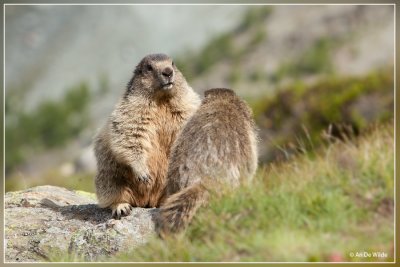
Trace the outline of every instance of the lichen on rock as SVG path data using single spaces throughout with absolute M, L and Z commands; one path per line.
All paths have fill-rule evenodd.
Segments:
M 99 261 L 120 252 L 125 252 L 145 243 L 154 233 L 154 224 L 152 219 L 155 209 L 134 208 L 130 215 L 119 220 L 114 220 L 111 216 L 111 211 L 107 209 L 102 209 L 97 206 L 94 197 L 89 193 L 81 191 L 77 192 L 54 186 L 39 186 L 22 191 L 8 192 L 5 196 L 5 262 L 26 262 L 49 261 L 71 257 L 78 258 L 88 261 Z

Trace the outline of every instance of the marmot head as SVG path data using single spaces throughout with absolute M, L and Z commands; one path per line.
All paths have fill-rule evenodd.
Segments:
M 131 80 L 128 85 L 128 91 L 135 90 L 139 88 L 146 91 L 144 93 L 155 94 L 153 93 L 167 94 L 171 94 L 175 88 L 179 88 L 181 84 L 184 79 L 182 75 L 175 65 L 172 59 L 168 56 L 164 54 L 151 54 L 144 57 L 135 68 L 134 74 Z
M 252 115 L 253 117 L 252 111 L 246 103 L 236 95 L 236 94 L 232 89 L 224 88 L 213 88 L 205 91 L 204 94 L 205 97 L 203 101 L 203 104 L 207 104 L 218 105 L 220 106 L 225 104 L 223 103 L 228 103 L 236 105 L 237 109 L 244 115 L 247 120 L 248 118 L 251 122 L 252 120 Z
M 225 88 L 211 88 L 213 89 L 209 89 L 204 92 L 204 96 L 207 98 L 218 97 L 223 97 L 221 98 L 228 97 L 236 97 L 236 96 L 235 92 L 231 89 Z

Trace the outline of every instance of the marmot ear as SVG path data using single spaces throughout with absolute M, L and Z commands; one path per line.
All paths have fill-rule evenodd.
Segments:
M 138 67 L 134 70 L 134 74 L 133 72 L 134 76 L 137 75 L 141 75 L 142 73 L 142 71 L 140 67 Z
M 134 77 L 136 75 L 141 75 L 142 73 L 143 65 L 141 61 L 135 68 L 133 73 Z
M 133 84 L 134 80 L 134 75 L 130 80 L 127 85 L 127 91 L 131 91 L 132 89 Z

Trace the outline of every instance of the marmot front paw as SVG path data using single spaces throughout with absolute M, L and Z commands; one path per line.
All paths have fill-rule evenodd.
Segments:
M 138 180 L 145 183 L 149 183 L 151 179 L 150 176 L 149 172 L 145 164 L 141 164 L 135 163 L 131 165 L 133 172 L 135 173 Z
M 126 216 L 130 214 L 131 212 L 132 206 L 128 203 L 119 203 L 111 206 L 112 212 L 112 217 L 119 220 L 120 219 L 122 215 Z
M 150 175 L 140 175 L 142 176 L 137 176 L 138 180 L 145 183 L 149 183 L 150 181 Z

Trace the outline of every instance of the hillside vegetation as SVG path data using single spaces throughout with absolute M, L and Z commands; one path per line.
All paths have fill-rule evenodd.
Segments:
M 259 170 L 252 185 L 240 188 L 236 193 L 220 198 L 215 198 L 207 208 L 202 208 L 185 234 L 177 238 L 164 241 L 155 239 L 145 246 L 112 259 L 112 261 L 275 261 L 393 261 L 393 208 L 394 170 L 393 129 L 391 124 L 378 127 L 369 134 L 351 142 L 343 142 L 339 140 L 325 148 L 323 152 L 311 157 L 306 154 L 282 164 L 271 164 L 267 168 Z M 351 252 L 387 252 L 387 258 L 373 258 L 351 257 Z
M 355 136 L 361 133 L 372 123 L 378 122 L 383 123 L 393 119 L 394 90 L 393 68 L 384 68 L 360 77 L 341 77 L 331 76 L 321 79 L 310 86 L 299 81 L 278 89 L 275 94 L 256 99 L 249 99 L 249 103 L 252 107 L 262 140 L 260 146 L 262 150 L 261 161 L 266 162 L 286 158 L 299 151 L 312 150 L 331 137 L 346 138 L 345 136 Z
M 84 82 L 67 91 L 64 97 L 61 101 L 43 101 L 35 110 L 28 112 L 23 111 L 21 104 L 18 100 L 19 96 L 17 91 L 9 95 L 5 107 L 7 126 L 5 130 L 6 140 L 6 151 L 7 155 L 5 163 L 6 173 L 10 172 L 17 166 L 29 158 L 40 152 L 56 147 L 63 147 L 72 138 L 77 136 L 89 123 L 88 104 L 91 99 L 89 88 Z

